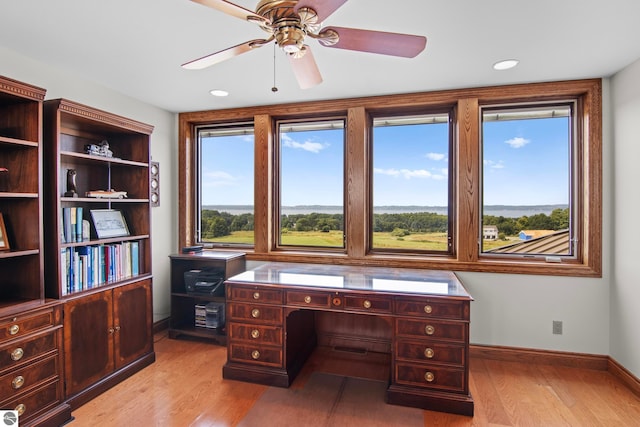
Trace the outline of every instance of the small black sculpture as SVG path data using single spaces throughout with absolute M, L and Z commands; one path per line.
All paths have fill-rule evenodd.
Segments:
M 68 169 L 67 172 L 67 190 L 64 194 L 64 197 L 78 197 L 78 194 L 76 184 L 76 176 L 77 174 L 75 169 Z

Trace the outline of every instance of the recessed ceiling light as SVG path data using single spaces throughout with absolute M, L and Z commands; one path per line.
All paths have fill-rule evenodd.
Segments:
M 229 95 L 229 93 L 228 92 L 224 90 L 219 90 L 215 89 L 210 91 L 211 95 L 219 97 L 224 97 Z
M 505 60 L 497 62 L 492 67 L 496 70 L 505 70 L 510 69 L 518 65 L 519 61 L 514 59 L 508 59 L 510 60 Z

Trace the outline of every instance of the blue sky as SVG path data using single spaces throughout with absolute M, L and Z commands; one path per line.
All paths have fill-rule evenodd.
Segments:
M 532 205 L 568 203 L 568 154 L 567 150 L 568 118 L 556 118 L 489 122 L 484 124 L 484 205 Z M 447 206 L 448 147 L 448 124 L 398 126 L 378 127 L 374 129 L 374 206 L 397 205 Z M 342 130 L 287 132 L 282 139 L 282 205 L 343 205 L 343 183 L 344 147 Z M 203 146 L 203 205 L 253 205 L 253 136 L 231 136 L 205 139 Z

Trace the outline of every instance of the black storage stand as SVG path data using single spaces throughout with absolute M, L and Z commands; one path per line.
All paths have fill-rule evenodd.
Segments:
M 170 255 L 171 285 L 171 314 L 169 328 L 169 338 L 190 337 L 195 337 L 209 340 L 217 344 L 226 345 L 226 333 L 224 321 L 225 303 L 224 291 L 219 293 L 218 289 L 224 289 L 224 285 L 214 286 L 215 275 L 219 273 L 226 279 L 241 272 L 245 271 L 246 263 L 245 254 L 241 252 L 204 251 L 195 253 Z

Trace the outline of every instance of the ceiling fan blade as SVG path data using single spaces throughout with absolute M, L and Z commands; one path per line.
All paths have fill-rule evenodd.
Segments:
M 225 0 L 191 0 L 198 3 L 220 11 L 227 14 L 244 20 L 261 23 L 271 23 L 268 19 L 249 10 Z
M 299 0 L 297 4 L 294 7 L 294 11 L 297 15 L 299 9 L 302 8 L 307 7 L 312 9 L 316 12 L 318 17 L 317 20 L 320 23 L 344 4 L 348 0 Z
M 319 40 L 324 46 L 343 49 L 359 51 L 403 57 L 412 58 L 416 56 L 425 49 L 427 40 L 424 36 L 394 33 L 339 27 L 327 27 L 322 30 L 319 35 Z M 336 44 L 324 43 L 322 39 L 324 34 L 330 34 L 332 31 L 338 34 L 340 38 Z
M 299 58 L 295 58 L 294 55 L 289 55 L 289 60 L 294 72 L 296 78 L 301 89 L 307 89 L 320 84 L 323 80 L 311 50 L 309 46 L 305 45 L 304 47 L 306 51 L 303 56 Z
M 257 40 L 252 40 L 230 48 L 220 51 L 214 53 L 183 64 L 181 66 L 186 69 L 193 69 L 191 70 L 203 69 L 226 60 L 247 52 L 263 45 L 270 41 L 270 39 L 265 40 L 259 39 Z

